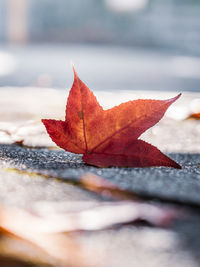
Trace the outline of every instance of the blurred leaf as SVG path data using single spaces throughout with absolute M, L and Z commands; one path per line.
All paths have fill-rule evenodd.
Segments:
M 191 119 L 200 120 L 200 113 L 193 113 L 189 115 L 186 119 Z

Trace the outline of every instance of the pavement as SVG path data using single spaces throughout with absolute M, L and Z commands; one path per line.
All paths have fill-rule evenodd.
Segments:
M 200 255 L 199 250 L 200 240 L 199 236 L 200 226 L 200 141 L 199 137 L 200 121 L 185 119 L 189 114 L 200 107 L 200 93 L 184 93 L 180 99 L 172 105 L 166 115 L 158 124 L 141 136 L 142 139 L 152 143 L 182 166 L 181 170 L 163 167 L 151 168 L 97 168 L 86 165 L 82 162 L 81 156 L 66 152 L 58 148 L 50 139 L 40 121 L 41 118 L 55 118 L 63 119 L 66 99 L 68 90 L 64 90 L 48 88 L 26 88 L 9 87 L 0 89 L 0 205 L 28 211 L 34 206 L 41 206 L 44 202 L 48 210 L 56 208 L 60 204 L 63 209 L 67 202 L 72 207 L 77 201 L 83 203 L 92 202 L 100 204 L 109 198 L 82 187 L 80 183 L 81 176 L 89 172 L 102 177 L 116 186 L 131 193 L 145 203 L 174 207 L 177 211 L 182 209 L 185 216 L 176 220 L 168 227 L 154 227 L 145 223 L 133 223 L 92 231 L 72 232 L 71 236 L 76 240 L 77 244 L 91 251 L 95 248 L 94 258 L 98 258 L 98 262 L 92 266 L 113 267 L 123 266 L 130 267 L 150 266 L 154 267 L 167 266 L 200 266 Z M 111 91 L 94 91 L 104 108 L 132 99 L 143 98 L 150 98 L 163 99 L 173 97 L 177 92 L 135 91 L 122 91 L 118 90 L 117 94 Z M 91 266 L 89 263 L 81 263 L 85 266 Z M 55 262 L 50 266 L 60 266 Z M 71 262 L 68 266 L 77 266 Z

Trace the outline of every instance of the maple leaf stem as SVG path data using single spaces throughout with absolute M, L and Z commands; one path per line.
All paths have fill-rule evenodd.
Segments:
M 86 153 L 88 153 L 88 147 L 86 135 L 85 119 L 84 114 L 84 107 L 83 103 L 82 94 L 81 95 L 81 104 L 82 114 L 83 128 L 84 139 L 86 148 Z M 80 90 L 81 92 L 81 87 L 79 77 L 78 80 Z
M 88 152 L 88 148 L 86 136 L 86 131 L 85 133 L 86 129 L 85 131 L 85 126 L 84 113 L 83 114 L 83 125 L 84 137 L 86 148 L 86 152 Z

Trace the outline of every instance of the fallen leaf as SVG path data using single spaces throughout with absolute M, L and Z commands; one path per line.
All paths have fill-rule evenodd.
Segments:
M 30 212 L 24 210 L 0 205 L 0 231 L 5 235 L 10 235 L 24 240 L 35 246 L 40 249 L 54 260 L 61 266 L 88 267 L 97 266 L 95 256 L 93 259 L 94 251 L 90 251 L 85 248 L 81 246 L 69 235 L 62 233 L 64 231 L 57 231 L 60 227 L 59 222 L 54 219 L 52 221 L 47 218 L 42 218 Z M 63 227 L 66 223 L 66 231 L 68 224 L 68 219 L 66 215 L 65 221 L 60 222 Z M 72 221 L 69 222 L 73 225 Z
M 124 224 L 141 220 L 156 226 L 169 226 L 170 223 L 176 219 L 183 217 L 183 213 L 176 209 L 166 205 L 158 205 L 145 203 L 131 200 L 132 201 L 103 201 L 99 202 L 91 201 L 84 201 L 58 202 L 37 202 L 29 211 L 25 210 L 3 206 L 0 207 L 0 214 L 1 218 L 0 223 L 0 228 L 24 239 L 28 240 L 32 243 L 36 244 L 48 252 L 53 249 L 48 248 L 52 245 L 47 241 L 55 238 L 54 235 L 68 232 L 84 230 L 89 231 L 100 230 L 112 227 L 114 225 Z M 73 242 L 72 240 L 66 236 L 66 244 L 70 243 L 72 246 Z M 57 251 L 53 250 L 52 255 L 56 256 Z M 69 246 L 68 251 L 69 253 L 70 247 Z
M 189 115 L 186 119 L 193 119 L 200 120 L 200 113 L 193 113 Z
M 134 193 L 124 189 L 122 189 L 109 181 L 103 178 L 104 177 L 97 176 L 92 173 L 87 173 L 80 177 L 80 181 L 79 182 L 82 187 L 92 192 L 94 192 L 108 198 L 115 200 L 139 200 L 139 196 L 138 196 Z
M 17 122 L 13 123 L 7 122 L 0 122 L 0 143 L 9 144 L 15 144 L 24 146 L 37 147 L 41 147 L 46 145 L 44 132 L 43 126 L 41 122 L 42 121 L 28 121 L 24 122 Z
M 2 232 L 0 229 L 0 245 L 1 249 L 0 258 L 0 266 L 13 267 L 53 267 L 53 262 L 55 265 L 55 262 L 50 256 L 45 253 L 39 248 L 29 242 L 26 241 L 4 230 Z
M 88 249 L 77 242 L 74 235 L 69 232 L 76 232 L 77 234 L 81 231 L 95 231 L 109 228 L 115 226 L 129 223 L 141 220 L 156 226 L 169 227 L 173 221 L 187 215 L 175 207 L 165 205 L 147 204 L 142 202 L 134 201 L 128 201 L 97 201 L 81 201 L 61 202 L 47 201 L 37 202 L 30 206 L 28 210 L 2 205 L 0 205 L 0 233 L 11 238 L 17 238 L 25 241 L 43 253 L 45 257 L 42 259 L 52 263 L 51 259 L 56 261 L 61 266 L 72 266 L 76 267 L 83 266 L 87 267 L 98 266 L 97 249 Z M 20 256 L 18 252 L 18 258 L 25 259 L 23 254 Z
M 129 201 L 113 201 L 109 202 L 105 201 L 98 202 L 86 201 L 84 202 L 80 201 L 67 203 L 65 202 L 61 203 L 51 202 L 50 203 L 40 202 L 35 211 L 44 221 L 40 226 L 43 231 L 57 232 L 76 231 L 82 230 L 91 231 L 106 229 L 117 225 L 121 225 L 141 220 L 152 225 L 162 227 L 169 227 L 173 221 L 188 215 L 182 211 L 181 211 L 166 205 L 162 205 L 150 204 L 131 200 Z
M 74 82 L 69 94 L 66 109 L 66 114 L 65 121 L 61 121 L 49 119 L 42 120 L 51 139 L 59 146 L 67 151 L 79 154 L 83 154 L 83 160 L 85 163 L 99 167 L 108 167 L 112 166 L 125 167 L 137 167 L 160 166 L 167 166 L 181 169 L 180 165 L 165 155 L 155 147 L 141 140 L 138 140 L 141 134 L 154 125 L 162 118 L 168 107 L 180 97 L 180 94 L 172 99 L 164 100 L 135 100 L 124 103 L 111 109 L 105 110 L 99 105 L 95 96 L 83 82 L 79 78 L 74 68 Z

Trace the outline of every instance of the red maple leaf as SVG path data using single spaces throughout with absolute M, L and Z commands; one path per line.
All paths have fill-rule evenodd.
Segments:
M 90 90 L 79 78 L 74 68 L 74 82 L 69 94 L 66 107 L 66 114 L 65 121 L 51 120 L 44 119 L 42 120 L 51 139 L 60 147 L 72 153 L 83 154 L 83 161 L 88 164 L 100 167 L 118 166 L 119 167 L 137 167 L 160 166 L 167 166 L 181 169 L 180 165 L 165 155 L 155 147 L 143 141 L 138 139 L 141 134 L 154 125 L 162 118 L 168 107 L 180 97 L 180 94 L 172 99 L 164 100 L 135 100 L 124 103 L 107 110 L 103 110 L 93 93 Z

